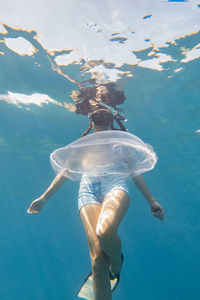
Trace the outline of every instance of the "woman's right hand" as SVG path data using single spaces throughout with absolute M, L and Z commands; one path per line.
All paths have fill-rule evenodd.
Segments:
M 41 197 L 33 201 L 30 206 L 28 210 L 27 209 L 27 213 L 32 214 L 36 214 L 40 212 L 44 206 L 46 201 L 45 200 L 42 196 Z
M 153 198 L 155 200 L 151 203 L 150 207 L 151 205 L 151 212 L 153 216 L 154 214 L 154 216 L 162 221 L 164 221 L 164 217 L 165 215 L 163 207 Z

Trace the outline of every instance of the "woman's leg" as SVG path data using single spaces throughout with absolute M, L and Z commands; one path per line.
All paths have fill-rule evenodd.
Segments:
M 80 215 L 84 226 L 88 241 L 92 265 L 93 280 L 93 284 L 94 294 L 95 300 L 111 300 L 112 298 L 110 283 L 110 279 L 109 272 L 110 261 L 108 257 L 102 250 L 97 237 L 96 232 L 97 223 L 101 212 L 101 205 L 95 204 L 86 205 L 81 208 Z
M 100 212 L 96 228 L 96 234 L 101 247 L 105 254 L 109 257 L 111 266 L 111 272 L 114 274 L 120 272 L 121 266 L 121 242 L 119 237 L 117 234 L 117 230 L 120 224 L 128 209 L 129 205 L 129 197 L 127 193 L 123 190 L 111 190 L 106 196 L 102 204 L 101 212 Z

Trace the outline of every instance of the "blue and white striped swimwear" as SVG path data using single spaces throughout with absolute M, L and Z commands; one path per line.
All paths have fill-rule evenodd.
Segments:
M 128 194 L 129 194 L 128 183 L 128 178 L 121 176 L 123 175 L 113 174 L 115 175 L 108 174 L 110 175 L 96 176 L 91 176 L 83 175 L 80 184 L 79 194 L 78 201 L 78 205 L 79 211 L 84 206 L 90 204 L 97 204 L 101 205 L 104 199 L 108 192 L 115 190 L 123 190 Z

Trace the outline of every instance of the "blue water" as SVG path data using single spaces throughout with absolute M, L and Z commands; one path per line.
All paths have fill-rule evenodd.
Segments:
M 134 77 L 127 82 L 124 89 L 127 98 L 122 107 L 127 119 L 127 126 L 129 130 L 154 147 L 159 159 L 154 170 L 143 176 L 154 196 L 165 207 L 166 217 L 164 224 L 151 216 L 148 206 L 133 184 L 131 187 L 131 205 L 127 215 L 122 224 L 120 230 L 125 258 L 119 286 L 113 295 L 113 299 L 140 300 L 178 300 L 199 299 L 200 253 L 200 224 L 199 220 L 200 200 L 199 196 L 200 168 L 199 148 L 200 144 L 200 133 L 196 132 L 200 128 L 199 117 L 200 110 L 199 91 L 199 78 L 200 60 L 196 59 L 185 64 L 181 62 L 180 46 L 191 48 L 200 42 L 198 33 L 191 38 L 187 37 L 179 40 L 176 47 L 172 45 L 164 51 L 177 58 L 177 62 L 168 62 L 164 72 L 126 65 L 122 68 L 133 69 Z M 62 107 L 51 104 L 41 106 L 29 105 L 30 110 L 0 100 L 0 162 L 1 166 L 0 179 L 0 226 L 1 230 L 0 247 L 0 299 L 5 300 L 27 299 L 32 300 L 52 300 L 77 299 L 76 294 L 84 278 L 91 269 L 86 238 L 77 210 L 78 183 L 69 181 L 51 198 L 41 214 L 32 216 L 25 213 L 31 201 L 41 195 L 53 178 L 54 174 L 49 163 L 49 155 L 54 149 L 67 144 L 79 137 L 89 124 L 87 118 L 70 112 Z M 0 56 L 0 95 L 10 91 L 26 94 L 39 93 L 47 94 L 61 103 L 68 97 L 76 86 L 51 69 L 49 63 L 41 49 L 35 57 L 20 56 L 1 44 L 1 49 L 5 54 Z M 78 79 L 80 75 L 79 67 L 68 68 Z M 41 67 L 36 69 L 35 60 L 40 60 Z M 184 67 L 179 73 L 173 73 L 173 69 Z M 145 52 L 140 52 L 141 57 L 145 57 Z

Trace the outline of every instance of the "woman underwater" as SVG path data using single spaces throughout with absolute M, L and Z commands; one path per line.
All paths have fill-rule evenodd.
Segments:
M 128 209 L 130 200 L 128 190 L 127 179 L 121 176 L 108 175 L 106 179 L 83 176 L 80 183 L 79 198 L 78 203 L 80 215 L 86 234 L 88 241 L 92 268 L 94 300 L 108 300 L 112 299 L 112 294 L 110 282 L 111 277 L 119 279 L 119 276 L 122 265 L 123 259 L 121 252 L 121 241 L 117 233 L 118 228 Z M 90 115 L 90 127 L 96 132 L 114 129 L 113 126 L 114 117 L 110 110 L 104 107 L 99 107 Z M 61 185 L 65 182 L 66 178 L 61 171 L 55 178 L 45 192 L 37 199 L 32 202 L 27 212 L 30 214 L 35 214 L 39 213 L 49 199 Z M 144 180 L 141 175 L 131 178 L 150 206 L 151 213 L 160 220 L 164 220 L 164 211 L 161 205 L 154 198 L 146 185 Z M 121 130 L 125 129 L 121 126 Z

